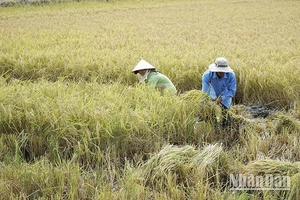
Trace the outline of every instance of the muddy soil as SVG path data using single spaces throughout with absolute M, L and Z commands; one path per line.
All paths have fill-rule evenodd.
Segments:
M 259 104 L 255 105 L 241 105 L 235 106 L 233 107 L 238 107 L 243 109 L 244 110 L 245 110 L 247 118 L 265 118 L 274 113 L 278 112 L 277 110 L 268 108 L 266 106 Z

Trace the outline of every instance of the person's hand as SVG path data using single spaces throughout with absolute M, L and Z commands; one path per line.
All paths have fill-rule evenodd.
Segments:
M 220 95 L 216 100 L 216 101 L 219 105 L 220 102 L 221 104 L 222 98 Z
M 216 98 L 212 98 L 212 102 L 213 101 L 219 104 L 219 102 L 220 104 L 222 100 L 221 96 L 220 96 Z
M 165 86 L 163 85 L 164 84 L 158 83 L 157 82 L 156 87 L 159 91 L 163 91 L 165 88 Z

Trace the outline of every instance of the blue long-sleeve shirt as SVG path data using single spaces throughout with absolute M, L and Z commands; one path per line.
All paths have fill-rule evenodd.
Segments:
M 209 94 L 212 98 L 216 98 L 220 96 L 221 96 L 222 100 L 221 102 L 226 108 L 230 108 L 231 102 L 232 104 L 232 99 L 236 92 L 236 77 L 234 73 L 235 72 L 230 72 L 226 73 L 220 78 L 218 77 L 216 72 L 212 72 L 208 70 L 206 71 L 205 71 L 202 77 L 202 91 L 203 91 Z

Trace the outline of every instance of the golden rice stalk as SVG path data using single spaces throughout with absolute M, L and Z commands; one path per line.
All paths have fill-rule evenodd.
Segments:
M 166 185 L 170 175 L 175 177 L 177 183 L 185 183 L 189 182 L 189 185 L 194 185 L 193 180 L 197 181 L 202 178 L 208 178 L 201 175 L 203 175 L 212 172 L 213 166 L 216 165 L 216 162 L 222 151 L 222 147 L 218 144 L 214 145 L 209 145 L 205 147 L 201 150 L 199 150 L 192 146 L 188 145 L 180 147 L 179 146 L 169 145 L 165 146 L 159 153 L 155 155 L 142 166 L 142 173 L 146 184 L 153 186 L 160 184 Z M 194 177 L 199 176 L 201 177 Z M 201 172 L 201 174 L 198 173 Z
M 215 162 L 221 154 L 223 149 L 221 145 L 217 144 L 213 145 L 210 145 L 206 146 L 203 150 L 198 152 L 192 159 L 192 163 L 191 163 L 193 167 L 196 166 L 197 166 L 198 169 L 203 170 L 208 169 L 206 168 L 211 167 L 212 163 L 216 163 Z
M 298 121 L 289 116 L 283 115 L 279 115 L 278 120 L 278 122 L 276 126 L 276 133 L 280 134 L 286 131 L 293 134 L 297 132 L 298 134 L 300 131 L 300 125 Z
M 200 102 L 204 101 L 208 101 L 210 99 L 208 95 L 200 90 L 192 90 L 188 91 L 180 95 L 180 96 L 183 100 L 192 101 L 195 103 L 199 104 Z
M 274 196 L 274 198 L 278 195 L 282 198 L 291 200 L 294 199 L 299 199 L 300 195 L 300 162 L 296 162 L 294 163 L 282 161 L 270 160 L 257 160 L 250 163 L 246 166 L 247 168 L 247 173 L 255 175 L 261 175 L 270 174 L 274 175 L 278 174 L 282 176 L 289 176 L 290 178 L 290 186 L 290 190 L 285 191 L 281 191 L 275 194 L 269 194 Z
M 289 191 L 286 199 L 290 200 L 299 199 L 300 199 L 300 173 L 296 173 L 298 174 L 293 175 L 291 179 L 291 186 L 290 191 Z
M 211 100 L 210 96 L 204 92 L 200 90 L 192 90 L 185 93 L 184 93 L 180 96 L 182 100 L 192 106 L 194 111 L 198 115 L 199 119 L 213 123 L 216 122 L 214 121 L 221 118 L 222 112 L 221 107 L 213 102 Z
M 280 161 L 268 159 L 266 160 L 256 160 L 249 163 L 246 167 L 246 171 L 250 174 L 255 174 L 253 175 L 260 174 L 274 174 L 289 175 L 291 176 L 295 174 L 300 172 L 300 162 L 297 162 L 293 163 L 284 161 Z

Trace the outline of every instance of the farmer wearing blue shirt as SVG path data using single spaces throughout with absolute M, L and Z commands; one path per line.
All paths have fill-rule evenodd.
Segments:
M 228 66 L 228 62 L 226 58 L 220 57 L 215 60 L 215 63 L 210 64 L 208 70 L 203 73 L 202 80 L 202 91 L 203 91 L 210 95 L 212 100 L 220 105 L 222 109 L 222 114 L 223 118 L 222 122 L 222 126 L 226 126 L 230 123 L 231 119 L 229 113 L 228 115 L 228 110 L 231 106 L 232 100 L 236 92 L 236 78 L 234 73 L 232 69 Z

